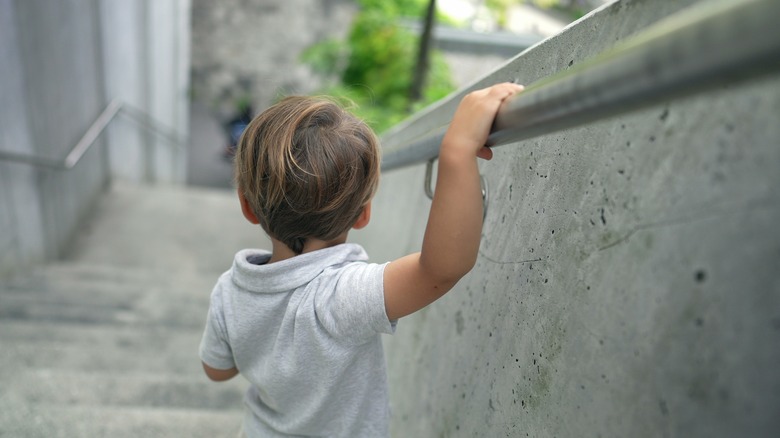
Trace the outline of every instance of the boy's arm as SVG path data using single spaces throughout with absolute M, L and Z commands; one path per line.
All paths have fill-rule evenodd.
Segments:
M 510 83 L 503 83 L 467 94 L 460 104 L 444 137 L 440 150 L 437 183 L 424 238 L 421 252 L 406 256 L 392 262 L 384 270 L 384 296 L 387 315 L 391 321 L 412 313 L 428 305 L 449 291 L 475 264 L 480 243 L 483 209 L 479 172 L 476 157 L 491 159 L 492 151 L 485 146 L 492 123 L 501 104 L 505 99 L 522 90 L 522 86 Z
M 236 376 L 239 372 L 237 368 L 235 367 L 225 370 L 221 370 L 213 368 L 209 366 L 204 362 L 202 362 L 202 365 L 207 377 L 213 381 L 219 382 L 228 380 Z

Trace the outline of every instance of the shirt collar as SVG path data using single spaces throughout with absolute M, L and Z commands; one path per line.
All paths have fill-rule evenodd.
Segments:
M 272 254 L 266 250 L 248 249 L 240 251 L 235 255 L 232 271 L 233 282 L 238 286 L 251 291 L 266 293 L 275 293 L 293 290 L 308 283 L 329 267 L 355 261 L 368 261 L 368 256 L 360 245 L 349 243 L 342 244 L 303 254 L 284 260 L 270 264 L 256 264 L 268 262 Z

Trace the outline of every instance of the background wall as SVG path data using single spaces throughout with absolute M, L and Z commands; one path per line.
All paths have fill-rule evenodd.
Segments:
M 478 262 L 474 270 L 441 300 L 399 323 L 397 334 L 385 340 L 390 372 L 393 436 L 776 436 L 780 423 L 780 251 L 779 144 L 780 78 L 775 76 L 727 87 L 590 125 L 496 148 L 494 160 L 480 164 L 491 191 Z M 600 10 L 517 58 L 475 86 L 514 79 L 525 85 L 582 61 L 665 16 L 695 2 L 625 1 Z M 424 165 L 385 173 L 374 205 L 372 225 L 353 236 L 380 263 L 419 249 L 430 203 L 422 192 Z M 385 136 L 385 145 L 410 138 L 449 121 L 460 96 Z
M 82 136 L 112 98 L 119 98 L 151 114 L 152 118 L 180 133 L 186 133 L 189 2 L 125 2 L 117 0 L 80 0 L 64 2 L 49 0 L 20 1 L 0 0 L 0 54 L 4 61 L 0 66 L 0 149 L 62 160 Z M 0 275 L 29 264 L 60 256 L 112 175 L 131 180 L 183 182 L 184 152 L 171 153 L 171 145 L 157 146 L 158 138 L 144 133 L 138 124 L 120 116 L 109 128 L 108 135 L 101 136 L 77 166 L 69 171 L 48 170 L 0 160 Z
M 115 175 L 125 180 L 137 182 L 168 182 L 183 183 L 185 179 L 187 136 L 189 129 L 189 118 L 190 0 L 157 1 L 147 0 L 140 1 L 102 0 L 99 5 L 104 29 L 102 39 L 107 95 L 143 111 L 166 130 L 178 133 L 182 143 L 179 147 L 163 137 L 141 129 L 136 121 L 120 118 L 112 125 L 109 132 L 111 166 Z
M 1 45 L 11 61 L 2 65 L 0 116 L 3 126 L 3 149 L 43 155 L 49 157 L 64 157 L 103 108 L 105 101 L 99 39 L 100 28 L 96 1 L 64 2 L 38 1 L 26 2 L 5 0 L 1 3 L 3 22 Z M 67 173 L 35 170 L 21 165 L 0 162 L 4 197 L 0 210 L 7 221 L 3 234 L 4 266 L 20 259 L 45 257 L 44 250 L 55 253 L 65 245 L 84 214 L 108 179 L 107 155 L 104 147 L 96 147 L 87 154 L 77 171 Z
M 348 31 L 356 6 L 353 0 L 218 0 L 195 0 L 193 4 L 192 27 L 192 83 L 194 99 L 207 104 L 222 118 L 233 117 L 238 101 L 248 98 L 254 103 L 257 111 L 269 106 L 280 93 L 308 93 L 317 89 L 321 81 L 306 67 L 298 63 L 303 50 L 323 39 L 344 37 Z
M 0 231 L 0 274 L 23 259 L 34 256 L 41 257 L 43 253 L 43 239 L 40 234 L 41 224 L 41 208 L 38 192 L 34 189 L 37 185 L 36 174 L 32 168 L 0 162 Z M 21 67 L 21 54 L 14 5 L 8 0 L 2 0 L 0 4 L 0 59 L 6 60 L 0 64 L 0 145 L 8 150 L 19 153 L 34 153 L 27 113 L 26 91 L 24 87 L 24 73 Z

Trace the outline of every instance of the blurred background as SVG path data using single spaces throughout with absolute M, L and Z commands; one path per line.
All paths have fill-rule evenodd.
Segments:
M 188 158 L 188 182 L 193 185 L 230 187 L 229 148 L 236 127 L 243 126 L 246 112 L 257 113 L 281 97 L 290 94 L 327 94 L 355 104 L 353 109 L 380 134 L 416 111 L 483 76 L 532 45 L 559 32 L 567 25 L 606 1 L 599 0 L 292 0 L 192 0 L 192 53 L 191 80 L 193 153 Z
M 205 378 L 197 353 L 212 286 L 240 248 L 269 248 L 264 232 L 243 219 L 231 182 L 231 147 L 250 118 L 288 94 L 329 94 L 345 102 L 381 134 L 386 164 L 399 153 L 413 152 L 407 167 L 386 171 L 373 202 L 371 227 L 349 233 L 379 263 L 420 250 L 431 202 L 424 189 L 428 148 L 468 90 L 509 79 L 537 85 L 515 103 L 548 96 L 529 113 L 510 111 L 509 138 L 480 169 L 489 192 L 477 265 L 445 298 L 402 321 L 395 335 L 384 339 L 393 410 L 392 434 L 397 437 L 524 436 L 780 437 L 780 197 L 780 123 L 780 39 L 775 29 L 778 0 L 181 0 L 0 0 L 0 437 L 235 437 L 243 416 L 244 379 L 214 385 Z

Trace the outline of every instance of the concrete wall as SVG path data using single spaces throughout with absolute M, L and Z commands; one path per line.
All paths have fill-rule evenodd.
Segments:
M 390 374 L 393 436 L 524 436 L 541 437 L 714 436 L 777 436 L 780 426 L 780 205 L 780 124 L 780 76 L 739 84 L 582 127 L 500 147 L 493 161 L 480 164 L 491 193 L 477 266 L 448 296 L 400 322 L 396 335 L 385 339 Z M 693 2 L 637 0 L 617 2 L 583 19 L 477 83 L 476 87 L 514 78 L 527 84 L 581 61 Z M 364 244 L 374 260 L 382 262 L 419 249 L 430 203 L 423 193 L 423 165 L 386 173 L 374 204 L 372 225 L 350 237 Z M 383 138 L 388 144 L 413 136 L 449 121 L 460 94 Z
M 302 51 L 323 39 L 346 37 L 356 6 L 354 0 L 195 0 L 193 4 L 192 33 L 192 71 L 193 93 L 195 100 L 206 103 L 220 116 L 225 118 L 233 116 L 237 103 L 244 98 L 250 98 L 258 111 L 270 105 L 280 94 L 309 93 L 319 88 L 321 80 L 299 61 Z
M 4 0 L 0 4 L 3 23 L 0 40 L 5 60 L 2 64 L 0 118 L 3 127 L 2 148 L 19 152 L 31 153 L 52 157 L 64 157 L 105 105 L 99 41 L 100 30 L 96 1 L 69 2 Z M 108 178 L 107 156 L 104 147 L 96 147 L 87 154 L 78 168 L 71 172 L 40 171 L 16 164 L 0 162 L 3 196 L 0 217 L 8 218 L 3 230 L 3 270 L 19 261 L 40 259 L 63 248 L 92 202 Z
M 179 40 L 188 42 L 188 27 L 184 18 L 189 16 L 189 1 L 153 2 L 155 6 L 141 7 L 142 3 L 113 0 L 82 0 L 62 2 L 51 0 L 18 1 L 0 0 L 0 125 L 0 149 L 62 160 L 113 97 L 117 97 L 148 111 L 155 118 L 180 132 L 186 132 L 186 83 L 188 67 L 186 51 L 175 54 L 168 50 L 157 56 L 155 67 L 146 66 L 153 47 L 177 45 Z M 89 213 L 93 202 L 109 181 L 112 174 L 127 179 L 139 179 L 144 172 L 152 179 L 183 182 L 184 156 L 169 156 L 156 160 L 151 171 L 141 171 L 146 167 L 135 151 L 147 142 L 156 142 L 156 137 L 147 138 L 135 122 L 120 118 L 113 122 L 107 135 L 100 137 L 78 165 L 70 171 L 55 171 L 0 160 L 0 275 L 30 264 L 62 255 L 75 232 Z M 139 40 L 146 43 L 146 58 L 133 56 Z
M 139 128 L 138 122 L 125 118 L 118 119 L 107 133 L 111 146 L 110 160 L 113 174 L 125 180 L 137 182 L 166 182 L 183 183 L 185 179 L 189 100 L 190 16 L 190 0 L 152 1 L 102 0 L 99 4 L 104 31 L 102 42 L 106 76 L 106 94 L 145 112 L 159 125 L 178 134 L 183 144 L 178 146 L 165 138 Z
M 33 168 L 0 162 L 0 231 L 0 268 L 0 273 L 23 260 L 32 257 L 41 257 L 44 252 L 43 239 L 40 233 L 41 227 L 41 205 L 37 189 L 36 173 Z M 30 153 L 34 152 L 27 112 L 26 90 L 24 88 L 24 72 L 21 67 L 21 54 L 14 5 L 10 0 L 2 0 L 0 4 L 0 59 L 4 60 L 0 65 L 0 145 L 8 150 L 19 153 Z

